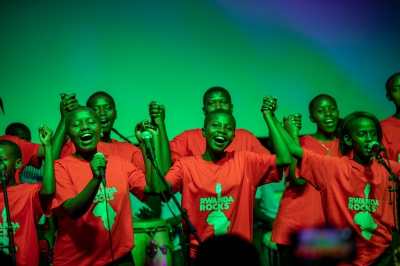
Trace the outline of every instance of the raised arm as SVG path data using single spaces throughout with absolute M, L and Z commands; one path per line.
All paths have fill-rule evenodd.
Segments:
M 44 169 L 43 174 L 42 187 L 40 191 L 39 196 L 41 202 L 51 199 L 55 192 L 55 177 L 53 160 L 52 151 L 52 145 L 51 143 L 53 131 L 48 128 L 48 127 L 44 125 L 38 128 L 40 141 L 41 141 L 45 156 L 44 157 Z
M 75 220 L 83 216 L 89 209 L 92 204 L 95 197 L 98 191 L 101 180 L 100 168 L 106 168 L 106 159 L 100 156 L 95 156 L 92 160 L 90 164 L 92 170 L 93 176 L 92 178 L 85 187 L 78 195 L 71 199 L 66 200 L 62 205 L 62 207 L 69 217 Z
M 283 128 L 281 124 L 278 120 L 274 114 L 272 117 L 273 121 L 287 145 L 293 157 L 297 159 L 301 159 L 303 154 L 303 150 L 300 145 L 299 146 L 284 128 Z M 277 100 L 275 97 L 272 102 L 271 99 L 270 99 L 266 101 L 264 99 L 263 105 L 261 111 L 264 112 L 264 110 L 269 110 L 272 112 L 276 111 L 277 105 Z M 288 123 L 292 121 L 288 118 L 285 123 Z M 274 147 L 276 148 L 275 144 L 274 142 Z
M 139 142 L 139 146 L 142 152 L 143 159 L 145 164 L 145 171 L 146 181 L 147 185 L 144 190 L 146 193 L 155 194 L 154 183 L 161 182 L 158 175 L 158 171 L 154 168 L 152 163 L 147 156 L 149 152 L 146 148 L 146 146 L 141 136 L 143 131 L 147 131 L 153 136 L 150 140 L 152 148 L 154 153 L 156 165 L 162 173 L 162 166 L 159 162 L 160 155 L 159 142 L 159 135 L 157 131 L 153 129 L 148 120 L 143 120 L 136 125 L 135 129 L 135 133 L 136 137 Z
M 263 114 L 264 119 L 268 127 L 270 133 L 270 137 L 273 143 L 276 154 L 276 165 L 280 167 L 290 165 L 292 161 L 291 156 L 290 150 L 288 148 L 287 144 L 279 131 L 275 122 L 273 119 L 274 116 L 273 111 L 277 108 L 276 97 L 275 99 L 270 96 L 266 96 L 263 100 L 263 105 L 261 110 Z
M 296 144 L 296 145 L 301 146 L 299 140 L 299 132 L 301 128 L 301 117 L 303 117 L 299 114 L 295 114 L 297 115 L 291 115 L 285 118 L 284 119 L 284 127 L 285 129 L 293 139 Z M 292 159 L 292 163 L 289 168 L 289 170 L 288 177 L 294 182 L 299 185 L 303 185 L 307 183 L 307 181 L 303 179 L 299 178 L 296 177 L 296 171 L 297 163 L 298 163 L 297 159 L 293 157 Z
M 165 109 L 164 105 L 161 105 L 154 101 L 149 104 L 149 112 L 151 119 L 152 124 L 156 126 L 158 130 L 160 146 L 156 146 L 159 148 L 160 158 L 158 161 L 160 164 L 163 174 L 165 175 L 171 167 L 172 165 L 171 153 L 169 141 L 166 129 L 165 122 Z
M 60 110 L 61 116 L 60 121 L 51 142 L 52 146 L 52 154 L 53 160 L 60 158 L 61 152 L 65 139 L 65 131 L 66 133 L 65 124 L 65 120 L 70 111 L 79 106 L 78 102 L 75 98 L 76 94 L 74 93 L 68 95 L 64 94 L 61 94 Z M 38 151 L 38 158 L 44 158 L 45 154 L 44 148 L 40 147 Z

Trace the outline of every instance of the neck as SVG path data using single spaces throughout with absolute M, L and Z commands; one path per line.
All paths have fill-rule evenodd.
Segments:
M 91 151 L 87 151 L 83 152 L 84 151 L 79 151 L 77 150 L 73 156 L 77 158 L 86 160 L 87 161 L 91 161 L 96 153 L 97 151 L 97 146 L 95 149 Z
M 206 161 L 215 162 L 220 160 L 224 158 L 226 154 L 226 151 L 218 152 L 209 151 L 207 148 L 203 155 L 202 153 L 202 158 Z
M 314 138 L 320 141 L 332 141 L 334 138 L 335 137 L 333 131 L 332 133 L 322 132 L 318 130 L 317 131 L 317 132 L 312 135 Z
M 103 135 L 100 140 L 101 142 L 110 143 L 112 142 L 111 135 L 111 133 L 110 132 L 104 133 L 103 131 Z
M 398 119 L 400 119 L 400 107 L 396 107 L 396 111 L 394 115 L 392 116 Z
M 356 154 L 354 154 L 353 160 L 362 165 L 366 165 L 364 166 L 371 165 L 372 163 L 372 157 L 362 157 Z

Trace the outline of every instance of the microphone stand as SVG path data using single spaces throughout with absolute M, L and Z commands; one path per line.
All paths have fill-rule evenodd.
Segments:
M 189 218 L 187 214 L 187 210 L 182 208 L 171 189 L 168 184 L 163 174 L 160 170 L 157 165 L 157 162 L 151 158 L 150 154 L 147 150 L 146 154 L 148 158 L 151 162 L 153 166 L 156 170 L 160 178 L 167 189 L 171 197 L 178 208 L 180 212 L 182 217 L 185 221 L 187 224 L 189 228 L 189 235 L 185 237 L 186 259 L 185 265 L 191 265 L 189 264 L 190 252 L 190 233 L 194 235 L 199 244 L 203 244 L 200 238 L 197 233 L 197 231 L 194 227 Z
M 6 185 L 5 169 L 2 170 L 0 169 L 1 180 L 4 194 L 4 199 L 6 212 L 7 222 L 7 230 L 9 241 L 8 247 L 12 258 L 12 262 L 14 266 L 16 265 L 15 249 L 14 240 L 14 234 L 10 216 L 9 206 Z M 1 161 L 0 164 L 4 164 Z
M 377 152 L 375 156 L 378 162 L 378 163 L 382 164 L 389 173 L 390 174 L 389 179 L 390 180 L 395 182 L 397 186 L 400 186 L 400 182 L 399 177 L 394 174 L 390 166 L 383 160 L 381 155 L 378 153 Z M 398 195 L 396 195 L 397 219 L 398 223 L 400 220 L 400 213 L 398 209 L 400 205 L 399 205 L 400 203 Z M 389 191 L 392 192 L 397 192 L 398 190 L 398 188 L 390 186 L 388 186 Z M 389 203 L 392 204 L 391 200 Z M 386 156 L 387 158 L 389 157 L 387 156 Z
M 112 131 L 116 134 L 122 139 L 129 143 L 133 143 L 132 142 L 120 133 L 114 128 L 111 128 L 111 132 Z

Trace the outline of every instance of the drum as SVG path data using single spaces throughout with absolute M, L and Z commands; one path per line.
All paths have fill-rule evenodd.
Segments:
M 172 265 L 171 242 L 171 231 L 170 227 L 165 220 L 156 218 L 152 219 L 147 219 L 134 222 L 133 226 L 134 228 L 134 240 L 135 246 L 132 251 L 134 261 L 136 266 L 167 266 Z

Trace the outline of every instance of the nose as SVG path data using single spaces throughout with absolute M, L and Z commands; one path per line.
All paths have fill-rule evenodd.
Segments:
M 81 130 L 84 130 L 89 128 L 89 125 L 86 123 L 82 123 L 81 128 Z
M 222 102 L 216 101 L 215 105 L 215 109 L 221 109 L 222 106 L 221 103 Z
M 324 115 L 326 116 L 330 116 L 332 113 L 330 109 L 328 108 L 327 107 L 324 111 Z

